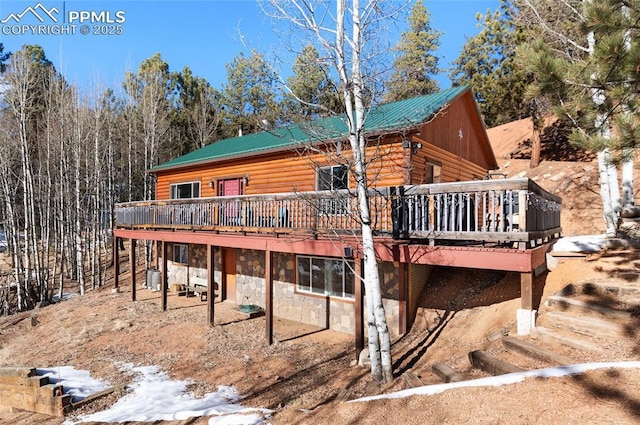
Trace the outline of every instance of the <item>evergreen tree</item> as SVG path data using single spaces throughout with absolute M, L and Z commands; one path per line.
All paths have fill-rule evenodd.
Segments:
M 9 53 L 4 53 L 4 48 L 3 43 L 0 43 L 0 73 L 1 73 L 5 72 L 6 68 L 6 63 L 10 57 L 12 55 L 8 52 Z
M 222 93 L 223 121 L 223 132 L 226 138 L 236 136 L 241 132 L 247 134 L 265 130 L 279 123 L 280 109 L 275 90 L 277 79 L 276 75 L 266 62 L 262 54 L 252 50 L 251 56 L 245 57 L 241 52 L 227 67 L 227 84 L 223 86 Z
M 637 23 L 640 19 L 640 1 L 604 0 L 599 2 L 587 1 L 576 4 L 563 3 L 564 12 L 549 17 L 541 15 L 540 11 L 548 11 L 544 2 L 526 2 L 531 13 L 544 30 L 542 35 L 532 46 L 522 46 L 522 56 L 528 58 L 526 63 L 536 79 L 530 90 L 535 94 L 546 95 L 554 104 L 557 115 L 570 122 L 574 128 L 570 139 L 581 146 L 598 152 L 602 201 L 607 235 L 614 236 L 620 223 L 619 215 L 623 206 L 633 205 L 633 161 L 640 143 L 638 108 L 638 89 L 640 85 L 640 46 Z M 617 168 L 611 164 L 618 161 L 622 162 L 622 198 L 619 191 Z M 558 21 L 562 26 L 558 30 Z
M 536 83 L 531 89 L 540 95 L 548 95 L 554 102 L 558 114 L 570 120 L 575 129 L 571 137 L 572 141 L 593 151 L 599 151 L 608 147 L 615 155 L 617 160 L 623 160 L 634 153 L 640 145 L 640 133 L 637 129 L 639 107 L 638 90 L 640 86 L 640 43 L 637 33 L 637 23 L 640 19 L 640 1 L 605 0 L 598 2 L 585 2 L 582 23 L 580 21 L 582 49 L 576 49 L 578 53 L 573 55 L 561 54 L 542 38 L 530 46 L 522 48 L 523 55 L 527 55 L 529 68 L 536 75 Z
M 283 106 L 286 121 L 292 122 L 309 120 L 316 116 L 325 116 L 345 111 L 335 85 L 329 77 L 322 60 L 314 46 L 308 45 L 303 48 L 301 54 L 296 57 L 292 70 L 294 74 L 286 80 L 290 92 L 285 95 Z
M 195 76 L 186 65 L 182 72 L 174 73 L 172 77 L 176 83 L 177 101 L 174 111 L 173 124 L 178 134 L 178 139 L 173 148 L 176 156 L 184 154 L 209 144 L 220 138 L 219 133 L 220 115 L 219 111 L 220 95 L 205 79 Z
M 469 85 L 473 91 L 487 126 L 492 127 L 531 115 L 531 104 L 524 96 L 528 79 L 525 70 L 516 64 L 516 47 L 525 40 L 523 29 L 518 28 L 514 19 L 515 7 L 507 0 L 502 0 L 500 8 L 494 12 L 488 11 L 486 15 L 477 14 L 477 18 L 481 31 L 475 36 L 469 37 L 463 47 L 459 57 L 454 62 L 454 68 L 450 75 L 453 85 Z
M 439 58 L 433 54 L 439 47 L 441 33 L 431 27 L 430 13 L 424 5 L 422 0 L 418 0 L 413 5 L 409 19 L 410 29 L 401 35 L 401 40 L 394 50 L 400 53 L 394 61 L 392 74 L 387 84 L 387 92 L 384 100 L 394 101 L 432 93 L 438 91 L 438 85 L 433 76 L 439 74 L 438 62 Z

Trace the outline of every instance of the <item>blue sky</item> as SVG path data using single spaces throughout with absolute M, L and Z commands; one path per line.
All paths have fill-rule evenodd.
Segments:
M 48 57 L 67 80 L 82 86 L 97 82 L 112 87 L 119 86 L 125 71 L 137 69 L 141 61 L 159 51 L 172 71 L 188 66 L 196 76 L 205 78 L 217 89 L 226 81 L 226 66 L 241 51 L 247 52 L 253 49 L 266 53 L 279 49 L 280 40 L 273 33 L 271 23 L 261 12 L 254 0 L 145 1 L 141 0 L 115 1 L 53 1 L 41 0 L 21 1 L 1 0 L 0 5 L 0 21 L 22 13 L 29 6 L 35 8 L 40 2 L 48 12 L 55 7 L 58 13 L 51 12 L 58 20 L 56 24 L 39 10 L 44 22 L 40 22 L 30 12 L 17 19 L 13 18 L 1 25 L 0 42 L 4 43 L 5 51 L 17 51 L 25 44 L 38 44 L 43 47 Z M 441 66 L 445 67 L 458 56 L 466 37 L 478 32 L 475 17 L 477 12 L 485 13 L 488 8 L 495 10 L 499 5 L 499 0 L 425 0 L 425 4 L 431 13 L 433 27 L 443 32 L 440 49 L 437 54 L 441 57 Z M 50 34 L 31 34 L 32 29 L 23 30 L 24 25 L 47 24 L 47 30 L 52 31 L 51 25 L 75 25 L 75 34 L 54 35 Z M 104 13 L 100 16 L 107 24 L 79 22 L 80 12 Z M 98 36 L 92 32 L 101 29 L 123 33 Z M 443 75 L 439 80 L 442 89 L 449 86 L 448 75 Z M 87 24 L 90 34 L 81 35 L 81 26 Z M 397 22 L 401 31 L 405 28 L 406 22 Z

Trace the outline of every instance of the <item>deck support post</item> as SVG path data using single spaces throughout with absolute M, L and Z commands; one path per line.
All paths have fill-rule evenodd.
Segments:
M 266 338 L 269 345 L 273 345 L 273 282 L 272 259 L 272 251 L 268 250 L 265 253 L 265 304 L 266 326 Z
M 207 301 L 208 323 L 210 327 L 214 327 L 214 316 L 215 294 L 215 260 L 215 250 L 213 245 L 207 245 Z
M 399 292 L 399 334 L 402 335 L 406 334 L 408 329 L 408 310 L 407 306 L 408 298 L 408 264 L 400 262 L 398 270 Z
M 167 311 L 167 298 L 168 276 L 168 248 L 169 244 L 165 241 L 162 241 L 162 274 L 161 285 L 162 311 Z
M 517 312 L 517 331 L 518 335 L 528 335 L 535 326 L 536 312 L 533 308 L 533 273 L 531 272 L 520 273 L 521 299 L 521 307 Z
M 160 249 L 159 244 L 160 246 L 160 241 L 154 241 L 153 246 L 153 254 L 154 258 L 153 261 L 154 269 L 158 270 L 159 268 L 159 259 Z
M 131 292 L 132 290 L 131 297 L 132 301 L 136 301 L 136 243 L 136 239 L 131 238 L 130 243 L 130 260 L 131 282 Z
M 365 346 L 364 335 L 363 297 L 362 263 L 362 260 L 358 258 L 354 262 L 354 288 L 355 306 L 354 304 L 355 312 L 355 336 L 356 360 L 358 360 L 361 353 Z
M 114 273 L 114 288 L 117 290 L 119 286 L 119 276 L 120 272 L 119 255 L 119 248 L 120 238 L 114 235 L 113 244 L 113 251 Z
M 396 244 L 392 248 L 393 261 L 398 264 L 398 281 L 399 299 L 398 312 L 399 326 L 398 331 L 401 336 L 407 333 L 409 319 L 407 306 L 408 298 L 408 264 L 401 262 L 400 250 L 400 246 Z

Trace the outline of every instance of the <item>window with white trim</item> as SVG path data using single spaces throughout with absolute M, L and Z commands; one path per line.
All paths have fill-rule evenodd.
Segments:
M 313 294 L 352 299 L 354 298 L 354 285 L 353 262 L 340 259 L 303 256 L 297 256 L 297 279 L 296 284 L 298 292 L 305 292 Z
M 173 246 L 172 261 L 175 263 L 181 264 L 188 265 L 188 245 L 182 244 L 174 244 Z
M 317 168 L 317 190 L 322 191 L 328 190 L 333 191 L 348 189 L 348 170 L 347 166 L 341 165 Z M 348 195 L 337 195 L 328 199 L 321 199 L 319 207 L 321 213 L 329 215 L 339 215 L 346 214 L 349 204 Z
M 190 182 L 173 184 L 170 185 L 170 199 L 183 199 L 196 198 L 200 197 L 200 184 L 199 180 L 194 182 Z

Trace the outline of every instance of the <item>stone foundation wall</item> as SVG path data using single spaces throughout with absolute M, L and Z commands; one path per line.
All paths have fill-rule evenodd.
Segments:
M 191 282 L 193 277 L 197 278 L 206 282 L 207 278 L 207 245 L 202 245 L 190 244 L 188 250 L 188 265 L 177 263 L 170 261 L 167 262 L 169 288 L 173 283 L 184 284 Z M 215 249 L 214 256 L 214 278 L 220 287 L 222 281 L 221 264 L 221 255 L 219 249 Z M 217 299 L 221 297 L 221 291 L 217 291 L 215 295 Z M 173 244 L 169 245 L 169 254 L 173 249 Z M 160 262 L 163 260 L 160 258 Z
M 35 368 L 19 368 L 5 367 L 0 369 L 0 410 L 8 411 L 16 409 L 29 411 L 53 416 L 62 417 L 72 407 L 70 395 L 63 394 L 63 387 L 59 384 L 49 384 L 49 377 L 37 376 Z
M 311 295 L 304 293 L 295 293 L 295 254 L 274 253 L 272 262 L 274 275 L 274 316 L 347 333 L 355 333 L 355 301 Z M 265 255 L 263 251 L 237 249 L 236 290 L 235 298 L 237 304 L 254 304 L 265 308 Z M 399 328 L 399 292 L 397 267 L 392 263 L 386 262 L 379 265 L 383 299 L 389 329 L 392 335 L 397 335 Z M 189 247 L 189 266 L 168 261 L 168 282 L 185 284 L 193 277 L 207 280 L 207 249 L 205 245 L 191 245 Z M 215 268 L 214 276 L 217 283 L 222 282 L 220 250 L 216 249 L 214 254 Z M 365 323 L 367 311 L 365 299 L 364 307 Z M 219 290 L 215 297 L 221 296 Z
M 295 288 L 295 258 L 294 254 L 274 253 L 272 262 L 274 274 L 274 316 L 347 333 L 355 333 L 355 305 L 354 301 L 310 295 L 305 293 L 296 293 Z M 237 259 L 238 263 L 236 282 L 236 299 L 239 304 L 255 304 L 264 308 L 265 304 L 264 253 L 260 251 L 239 250 Z M 390 331 L 393 335 L 397 335 L 399 327 L 398 274 L 393 263 L 383 263 L 380 267 L 380 275 L 383 282 L 383 301 Z M 365 319 L 366 317 L 366 301 L 365 303 Z

